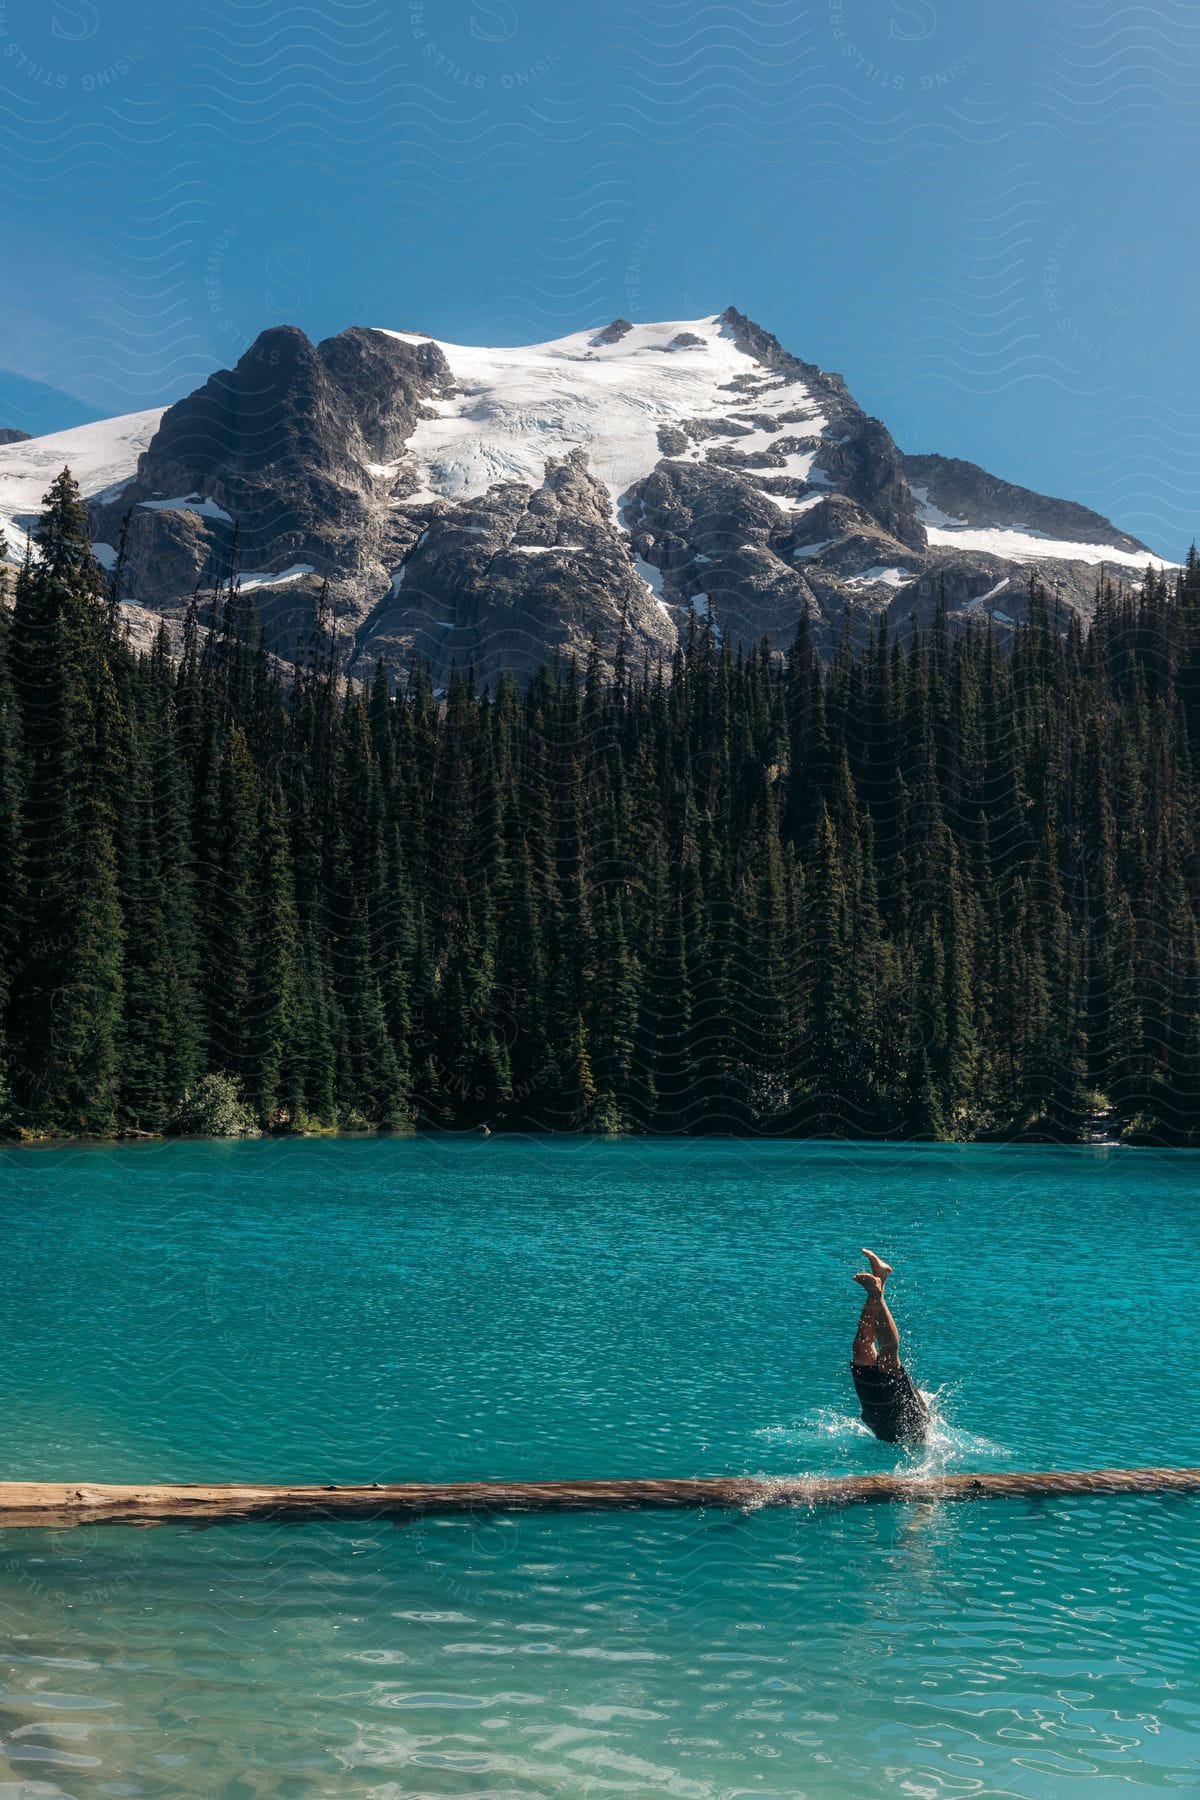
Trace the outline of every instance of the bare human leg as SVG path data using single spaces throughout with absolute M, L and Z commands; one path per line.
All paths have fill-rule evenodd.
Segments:
M 866 1291 L 867 1298 L 860 1318 L 851 1360 L 858 1366 L 878 1364 L 881 1369 L 894 1373 L 900 1370 L 898 1330 L 884 1296 L 884 1279 L 873 1272 L 862 1271 L 853 1277 Z
M 870 1264 L 871 1272 L 880 1278 L 881 1283 L 885 1284 L 887 1279 L 893 1272 L 893 1267 L 868 1248 L 864 1247 L 862 1253 Z
M 857 1367 L 874 1366 L 878 1359 L 875 1342 L 877 1307 L 882 1298 L 882 1282 L 869 1272 L 861 1272 L 853 1277 L 865 1290 L 865 1298 L 857 1328 L 852 1351 L 852 1363 Z
M 899 1355 L 899 1336 L 895 1321 L 885 1300 L 881 1281 L 877 1304 L 876 1331 L 879 1366 L 886 1371 L 898 1373 L 901 1367 Z

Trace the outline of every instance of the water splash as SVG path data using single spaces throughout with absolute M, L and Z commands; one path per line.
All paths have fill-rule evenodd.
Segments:
M 873 1434 L 860 1418 L 835 1407 L 820 1407 L 812 1410 L 800 1420 L 787 1425 L 775 1425 L 759 1428 L 753 1435 L 771 1443 L 801 1447 L 807 1443 L 819 1442 L 823 1445 L 842 1441 L 873 1440 Z
M 950 1414 L 957 1396 L 953 1383 L 933 1390 L 920 1389 L 930 1415 L 929 1434 L 919 1442 L 883 1447 L 860 1417 L 835 1406 L 815 1407 L 794 1422 L 760 1427 L 753 1436 L 767 1444 L 796 1451 L 796 1470 L 786 1475 L 777 1471 L 765 1478 L 769 1485 L 780 1486 L 809 1475 L 821 1477 L 835 1472 L 862 1472 L 862 1450 L 892 1450 L 897 1457 L 896 1472 L 920 1480 L 965 1467 L 976 1467 L 1011 1458 L 1011 1448 L 956 1424 Z
M 978 1464 L 981 1459 L 1004 1460 L 1013 1454 L 1009 1447 L 972 1432 L 952 1422 L 948 1409 L 957 1394 L 954 1384 L 948 1384 L 938 1389 L 919 1389 L 929 1413 L 930 1427 L 924 1439 L 901 1447 L 904 1460 L 904 1472 L 920 1477 L 933 1476 L 967 1464 Z

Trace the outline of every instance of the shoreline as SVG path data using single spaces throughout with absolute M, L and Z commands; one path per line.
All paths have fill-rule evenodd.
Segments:
M 954 1148 L 958 1149 L 1007 1147 L 1105 1151 L 1138 1148 L 1175 1151 L 1200 1150 L 1200 1146 L 1174 1143 L 1146 1135 L 1065 1138 L 1030 1132 L 955 1138 L 813 1134 L 706 1132 L 668 1133 L 562 1131 L 528 1128 L 460 1129 L 415 1126 L 402 1128 L 338 1128 L 276 1133 L 262 1131 L 231 1135 L 133 1132 L 99 1136 L 29 1136 L 0 1139 L 0 1152 L 31 1152 L 67 1149 L 104 1149 L 180 1145 L 225 1145 L 384 1141 L 468 1143 L 520 1139 L 526 1142 L 567 1143 L 582 1141 L 647 1145 L 651 1143 L 814 1144 L 860 1147 Z

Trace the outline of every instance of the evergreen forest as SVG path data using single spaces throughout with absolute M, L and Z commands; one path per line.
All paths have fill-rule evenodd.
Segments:
M 1101 586 L 1091 627 L 1060 621 L 1035 578 L 1017 629 L 950 624 L 943 605 L 926 630 L 874 628 L 822 663 L 803 618 L 791 645 L 736 651 L 698 622 L 669 667 L 549 663 L 524 690 L 507 678 L 483 693 L 467 668 L 436 694 L 422 665 L 348 682 L 324 611 L 296 670 L 272 659 L 236 575 L 193 603 L 180 639 L 135 651 L 89 543 L 86 511 L 66 470 L 47 494 L 38 558 L 9 573 L 0 615 L 0 1128 L 11 1137 L 387 1128 L 1078 1140 L 1096 1132 L 1174 1144 L 1200 1144 L 1200 561 L 1127 590 Z

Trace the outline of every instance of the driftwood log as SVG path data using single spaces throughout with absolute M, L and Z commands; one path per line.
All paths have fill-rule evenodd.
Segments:
M 553 1512 L 653 1508 L 756 1508 L 766 1505 L 824 1507 L 883 1502 L 923 1503 L 1011 1497 L 1200 1492 L 1200 1468 L 1145 1468 L 1118 1470 L 925 1474 L 897 1472 L 862 1476 L 760 1479 L 750 1477 L 314 1486 L 217 1484 L 153 1486 L 0 1481 L 0 1528 L 189 1522 L 208 1524 L 263 1519 L 278 1521 L 391 1518 L 400 1520 L 429 1515 Z

